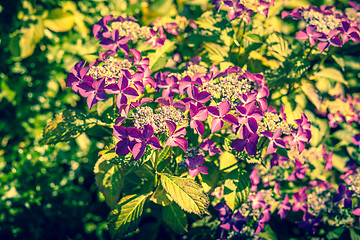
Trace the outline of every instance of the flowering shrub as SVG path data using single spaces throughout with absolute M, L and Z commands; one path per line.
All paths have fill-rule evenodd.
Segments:
M 209 236 L 217 238 L 259 238 L 272 239 L 270 235 L 275 234 L 268 223 L 272 221 L 291 221 L 310 235 L 332 239 L 342 236 L 356 236 L 360 210 L 357 204 L 360 192 L 358 188 L 359 134 L 359 102 L 356 94 L 345 96 L 340 94 L 326 95 L 320 84 L 332 80 L 340 82 L 340 89 L 348 86 L 340 70 L 325 67 L 325 61 L 331 53 L 331 47 L 342 47 L 346 44 L 353 46 L 359 42 L 359 6 L 354 2 L 343 12 L 332 6 L 312 6 L 281 12 L 281 18 L 290 17 L 304 21 L 305 29 L 299 31 L 294 39 L 289 40 L 281 34 L 264 29 L 261 24 L 266 20 L 275 1 L 213 1 L 214 7 L 195 20 L 182 17 L 158 19 L 150 26 L 143 26 L 133 17 L 106 16 L 94 25 L 93 33 L 101 48 L 99 58 L 87 64 L 84 60 L 75 64 L 68 75 L 66 86 L 86 99 L 88 107 L 93 114 L 89 116 L 69 110 L 59 114 L 44 130 L 44 144 L 68 140 L 97 125 L 103 133 L 105 146 L 94 168 L 96 182 L 111 210 L 108 219 L 109 231 L 114 238 L 122 238 L 135 231 L 140 223 L 145 204 L 156 204 L 162 207 L 162 218 L 175 233 L 197 237 L 191 230 L 201 223 L 197 219 L 189 228 L 187 219 L 194 213 L 201 218 L 205 214 L 206 225 L 217 225 Z M 332 56 L 340 67 L 345 68 L 344 59 L 337 55 Z M 309 100 L 308 110 L 299 99 Z M 320 52 L 312 52 L 316 43 Z

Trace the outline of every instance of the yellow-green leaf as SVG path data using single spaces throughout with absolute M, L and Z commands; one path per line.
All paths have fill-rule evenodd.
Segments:
M 74 26 L 75 20 L 74 16 L 72 13 L 64 11 L 63 9 L 59 8 L 55 9 L 53 9 L 44 21 L 44 26 L 55 32 L 64 32 L 68 31 Z
M 183 178 L 164 173 L 160 174 L 161 178 L 161 183 L 163 187 L 166 191 L 179 206 L 184 210 L 190 213 L 194 213 L 200 216 L 207 212 L 207 208 L 209 204 L 209 198 L 204 192 L 201 186 L 196 183 L 193 179 L 187 178 Z

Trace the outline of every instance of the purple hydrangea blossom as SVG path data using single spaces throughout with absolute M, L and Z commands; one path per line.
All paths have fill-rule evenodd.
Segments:
M 189 167 L 189 173 L 190 177 L 195 177 L 200 173 L 204 174 L 208 174 L 208 171 L 206 166 L 200 166 L 203 165 L 205 161 L 205 157 L 201 155 L 197 155 L 199 156 L 195 156 L 195 158 L 189 158 L 184 161 L 186 162 L 188 169 Z
M 231 111 L 231 106 L 228 101 L 224 101 L 219 104 L 218 108 L 214 106 L 211 106 L 207 107 L 209 114 L 213 116 L 214 117 L 211 124 L 211 132 L 213 133 L 218 131 L 223 127 L 224 123 L 224 121 L 228 122 L 232 124 L 237 124 L 237 119 L 231 114 L 227 114 Z
M 281 134 L 282 136 L 281 129 L 279 129 L 274 133 L 268 131 L 264 132 L 261 133 L 265 136 L 270 140 L 266 153 L 266 154 L 270 154 L 275 152 L 276 150 L 276 146 L 278 146 L 282 148 L 285 148 L 285 142 L 280 138 Z
M 205 138 L 201 144 L 200 143 L 199 148 L 203 149 L 203 150 L 208 152 L 209 154 L 209 156 L 214 156 L 216 153 L 221 154 L 222 154 L 222 150 L 216 147 L 216 146 L 215 142 L 208 138 Z
M 105 79 L 103 78 L 100 79 L 95 81 L 91 83 L 89 82 L 84 82 L 78 85 L 79 89 L 81 89 L 85 91 L 83 94 L 83 96 L 87 98 L 87 104 L 90 110 L 98 101 L 102 100 L 106 100 L 107 98 L 107 96 L 104 90 L 105 83 Z
M 186 135 L 186 129 L 185 127 L 179 128 L 181 129 L 176 130 L 176 125 L 174 122 L 167 120 L 165 121 L 168 127 L 170 134 L 165 144 L 165 146 L 171 146 L 173 147 L 178 146 L 185 152 L 187 152 L 188 144 L 187 139 L 183 137 L 179 137 Z
M 288 195 L 287 193 L 283 201 L 280 203 L 279 208 L 278 214 L 279 214 L 281 219 L 284 219 L 286 217 L 287 211 L 291 209 L 291 204 L 290 204 Z
M 246 127 L 242 127 L 240 131 L 239 132 L 240 139 L 236 139 L 231 143 L 231 147 L 237 151 L 240 152 L 245 148 L 246 152 L 250 155 L 255 155 L 257 150 L 257 145 L 259 137 L 257 134 L 252 134 Z
M 354 193 L 354 191 L 352 190 L 346 190 L 346 186 L 342 184 L 340 184 L 338 189 L 338 193 L 334 195 L 333 202 L 335 203 L 339 203 L 341 200 L 343 203 L 345 208 L 351 208 L 352 204 L 352 200 L 351 197 Z

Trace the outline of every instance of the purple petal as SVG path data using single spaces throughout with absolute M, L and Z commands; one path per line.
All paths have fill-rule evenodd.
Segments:
M 203 174 L 207 174 L 206 175 L 208 174 L 208 170 L 206 166 L 201 166 L 199 167 L 198 168 L 199 172 Z
M 159 140 L 155 137 L 150 137 L 152 138 L 149 138 L 147 143 L 154 149 L 161 149 L 163 148 L 160 144 Z
M 226 114 L 228 115 L 225 115 L 222 119 L 227 122 L 233 124 L 238 124 L 238 121 L 236 117 L 230 114 Z
M 178 146 L 185 152 L 187 152 L 188 144 L 187 140 L 185 138 L 181 137 L 178 137 L 174 139 L 174 141 L 177 145 Z
M 309 37 L 307 33 L 303 30 L 302 30 L 298 32 L 295 38 L 295 39 L 304 40 L 308 39 Z
M 222 120 L 219 118 L 215 118 L 212 120 L 211 127 L 211 132 L 213 133 L 218 131 L 222 128 L 224 124 Z
M 225 102 L 221 102 L 219 105 L 219 112 L 220 116 L 224 116 L 225 115 L 231 110 L 231 106 L 228 101 L 223 101 Z
M 199 169 L 195 168 L 196 169 L 189 169 L 189 173 L 190 177 L 196 177 L 199 173 Z

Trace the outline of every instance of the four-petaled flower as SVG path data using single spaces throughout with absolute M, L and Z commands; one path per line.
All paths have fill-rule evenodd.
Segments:
M 145 125 L 141 131 L 135 131 L 130 133 L 130 136 L 136 140 L 130 144 L 131 153 L 132 153 L 135 160 L 136 160 L 140 159 L 143 155 L 146 149 L 146 146 L 149 145 L 154 149 L 162 149 L 162 147 L 160 144 L 159 140 L 155 137 L 153 137 L 154 131 L 152 126 L 150 125 Z
M 242 127 L 240 131 L 240 139 L 236 139 L 231 143 L 231 147 L 237 151 L 240 152 L 245 148 L 246 152 L 250 155 L 255 155 L 257 150 L 257 145 L 259 137 L 257 134 L 252 134 L 246 127 Z
M 284 219 L 286 217 L 287 211 L 291 209 L 291 204 L 289 202 L 289 198 L 287 193 L 283 201 L 280 203 L 279 208 L 278 214 L 279 214 L 281 219 Z
M 196 158 L 187 158 L 185 161 L 189 169 L 189 173 L 190 177 L 194 177 L 198 175 L 200 173 L 204 174 L 208 174 L 208 170 L 206 166 L 200 166 L 203 165 L 205 161 L 205 157 L 201 155 L 198 155 L 194 157 Z
M 164 146 L 171 146 L 173 147 L 178 146 L 185 152 L 187 152 L 188 144 L 187 139 L 183 137 L 179 137 L 186 135 L 186 129 L 185 127 L 179 128 L 181 129 L 176 130 L 176 125 L 174 122 L 167 120 L 165 120 L 166 123 L 168 127 L 170 134 L 170 135 L 166 142 Z
M 84 82 L 78 85 L 79 89 L 81 89 L 85 91 L 82 95 L 87 98 L 87 104 L 90 110 L 99 100 L 105 100 L 107 99 L 107 95 L 104 90 L 105 82 L 104 78 L 102 78 L 100 79 L 95 81 L 91 83 L 92 82 Z
M 220 103 L 218 108 L 214 106 L 211 106 L 207 107 L 208 111 L 210 115 L 214 116 L 214 117 L 211 124 L 211 132 L 213 133 L 218 131 L 223 127 L 224 123 L 224 121 L 229 122 L 227 123 L 237 124 L 237 119 L 231 114 L 227 114 L 231 111 L 231 106 L 228 101 L 224 101 Z
M 338 189 L 338 193 L 334 195 L 333 202 L 335 203 L 339 203 L 341 200 L 343 203 L 345 208 L 351 208 L 352 204 L 352 200 L 351 197 L 354 193 L 354 191 L 352 190 L 346 190 L 346 186 L 342 184 L 340 184 Z
M 316 43 L 319 37 L 322 37 L 322 34 L 316 31 L 316 27 L 312 25 L 310 25 L 305 29 L 307 30 L 302 30 L 298 32 L 296 37 L 295 38 L 295 39 L 304 40 L 309 39 L 309 41 L 312 46 L 316 45 Z
M 276 150 L 276 146 L 278 146 L 282 148 L 285 148 L 285 142 L 280 138 L 281 134 L 282 136 L 281 129 L 279 129 L 274 133 L 273 133 L 269 131 L 261 132 L 263 135 L 267 137 L 270 141 L 267 149 L 266 154 L 270 154 L 275 152 Z

